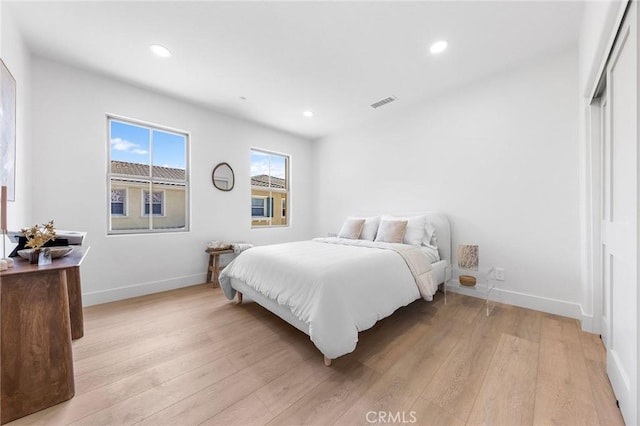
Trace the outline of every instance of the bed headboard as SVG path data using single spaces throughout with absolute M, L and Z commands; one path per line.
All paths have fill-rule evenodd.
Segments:
M 438 246 L 440 258 L 446 260 L 452 266 L 451 236 L 450 227 L 448 219 L 444 213 L 428 211 L 407 212 L 398 213 L 394 212 L 389 215 L 394 216 L 400 216 L 404 217 L 415 216 L 426 216 L 428 222 L 432 224 L 436 230 L 436 236 L 438 240 Z M 380 216 L 380 213 L 362 212 L 358 212 L 358 214 L 353 215 L 359 217 L 376 216 Z
M 441 259 L 446 259 L 450 266 L 452 263 L 451 240 L 451 235 L 449 222 L 447 216 L 441 213 L 435 212 L 427 212 L 423 214 L 427 217 L 427 221 L 435 227 L 436 231 L 436 236 L 438 240 L 438 248 Z

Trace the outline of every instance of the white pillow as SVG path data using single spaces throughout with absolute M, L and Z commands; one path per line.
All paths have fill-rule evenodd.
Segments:
M 425 232 L 426 216 L 397 217 L 391 216 L 383 216 L 381 220 L 406 220 L 407 224 L 406 231 L 402 242 L 405 244 L 415 245 L 419 246 L 423 243 Z
M 437 243 L 436 232 L 435 227 L 430 223 L 431 222 L 425 221 L 425 231 L 424 236 L 422 242 L 423 245 L 428 246 L 432 246 L 437 247 Z
M 348 218 L 343 225 L 338 235 L 339 238 L 354 239 L 358 239 L 363 229 L 365 223 L 365 219 L 354 219 Z
M 361 233 L 358 239 L 365 240 L 374 241 L 379 226 L 380 218 L 379 216 L 373 216 L 369 217 L 348 217 L 347 220 L 352 219 L 363 219 L 365 220 L 363 228 Z
M 430 246 L 422 246 L 421 249 L 423 253 L 427 256 L 432 263 L 434 263 L 441 260 L 439 254 L 438 249 L 434 247 L 429 245 Z
M 380 223 L 375 240 L 375 242 L 402 243 L 407 228 L 408 220 L 403 220 L 385 219 L 383 218 Z

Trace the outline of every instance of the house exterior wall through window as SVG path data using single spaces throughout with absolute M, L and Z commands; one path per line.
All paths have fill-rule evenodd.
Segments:
M 131 120 L 108 116 L 109 170 L 108 176 L 109 210 L 109 234 L 188 231 L 189 186 L 188 153 L 189 135 L 185 132 L 177 131 Z
M 251 227 L 289 226 L 289 218 L 287 214 L 289 210 L 290 190 L 289 176 L 290 164 L 290 156 L 257 149 L 251 149 Z

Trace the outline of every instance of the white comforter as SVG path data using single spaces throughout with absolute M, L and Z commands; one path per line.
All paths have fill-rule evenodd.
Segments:
M 388 316 L 400 307 L 404 306 L 421 297 L 429 299 L 436 290 L 433 280 L 426 280 L 428 288 L 419 290 L 414 276 L 406 260 L 398 253 L 408 248 L 404 245 L 326 238 L 267 246 L 255 247 L 242 253 L 223 270 L 220 276 L 220 282 L 226 296 L 232 300 L 236 292 L 231 286 L 231 277 L 241 280 L 259 293 L 283 306 L 287 306 L 298 319 L 308 325 L 310 338 L 323 354 L 332 359 L 354 351 L 358 338 L 358 332 L 370 328 L 379 320 Z M 430 277 L 430 264 L 425 255 L 428 268 L 422 267 L 422 274 Z

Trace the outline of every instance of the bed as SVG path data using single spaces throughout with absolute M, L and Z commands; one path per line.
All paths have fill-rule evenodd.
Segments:
M 439 285 L 445 282 L 446 272 L 451 262 L 450 232 L 447 217 L 441 214 L 430 212 L 419 215 L 399 217 L 368 217 L 362 231 L 362 238 L 333 237 L 256 247 L 243 252 L 220 273 L 220 283 L 226 297 L 232 301 L 237 294 L 239 304 L 245 295 L 308 335 L 312 341 L 324 356 L 325 365 L 331 365 L 331 360 L 353 351 L 356 346 L 359 332 L 369 329 L 378 321 L 390 315 L 399 308 L 420 299 L 431 300 Z M 376 231 L 380 236 L 380 224 L 397 220 L 407 220 L 415 226 L 407 229 L 402 244 L 375 240 Z M 423 233 L 417 224 L 422 223 Z

